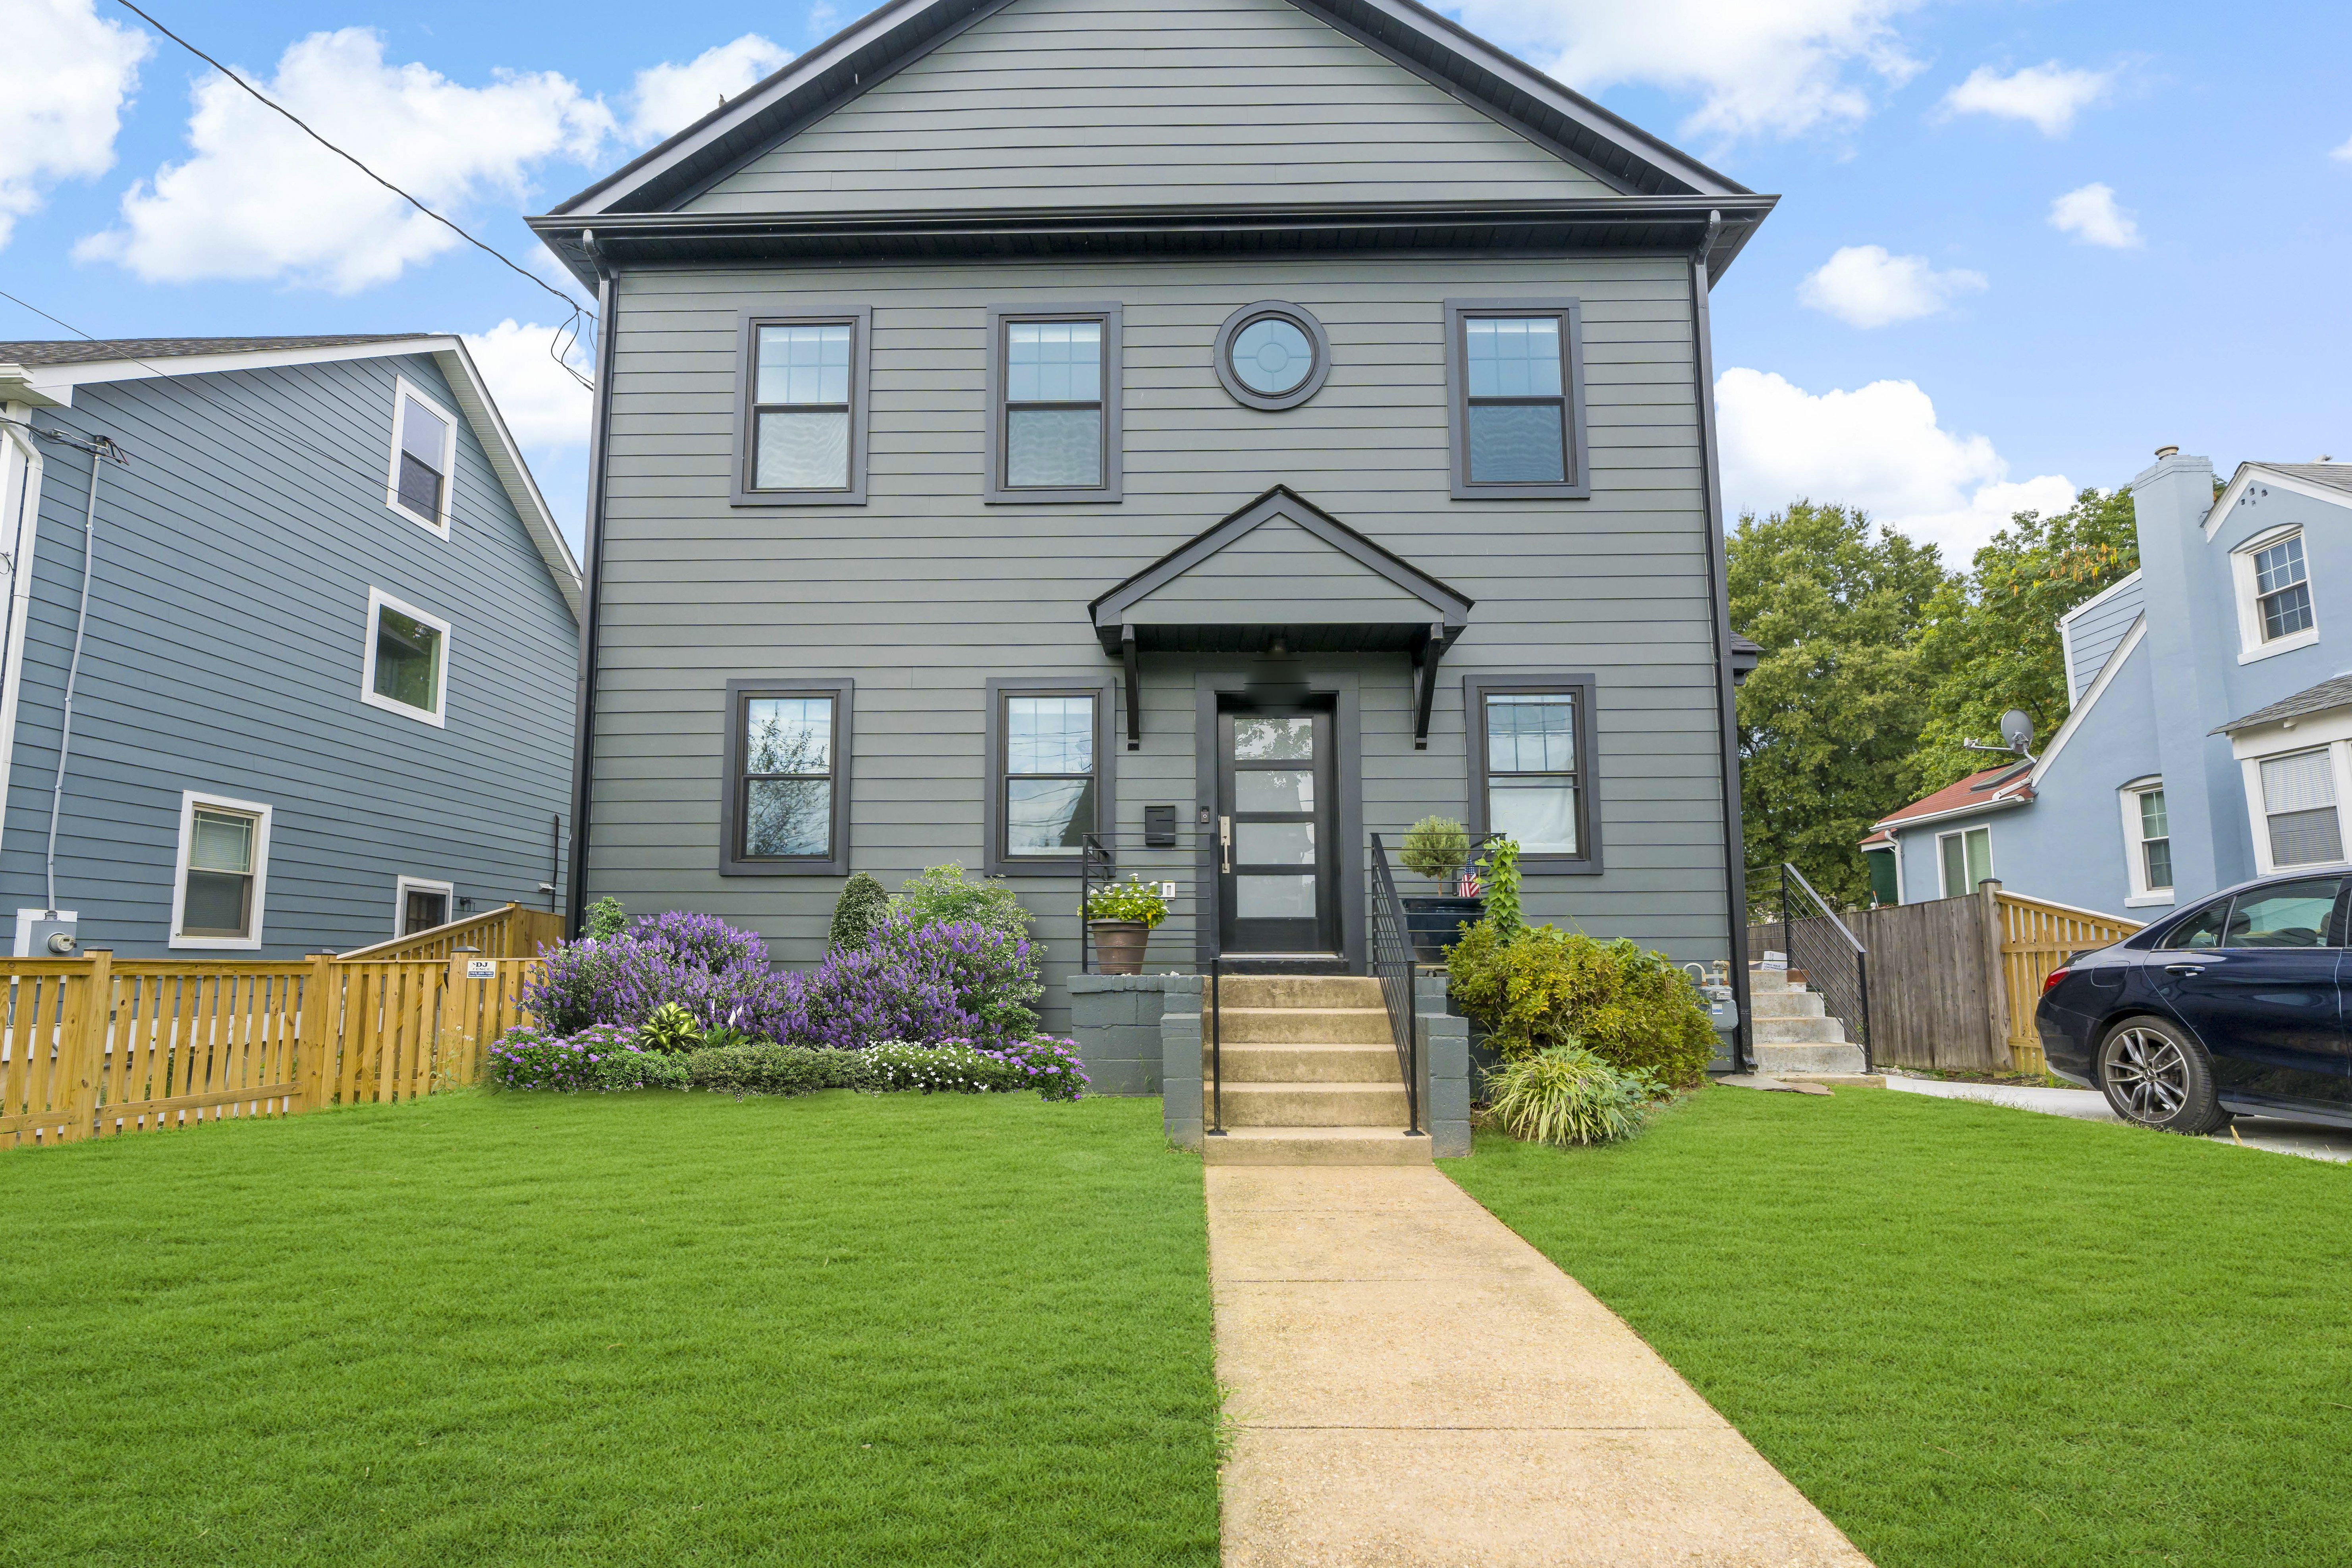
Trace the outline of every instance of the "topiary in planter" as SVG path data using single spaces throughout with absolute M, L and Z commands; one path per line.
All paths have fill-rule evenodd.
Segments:
M 1471 842 L 1465 827 L 1458 820 L 1432 815 L 1420 820 L 1405 835 L 1399 856 L 1405 867 L 1418 875 L 1441 883 L 1450 891 L 1468 858 Z

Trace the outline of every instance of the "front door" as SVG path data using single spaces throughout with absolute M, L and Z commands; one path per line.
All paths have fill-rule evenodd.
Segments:
M 1339 948 L 1336 873 L 1335 784 L 1331 713 L 1300 709 L 1255 709 L 1217 714 L 1218 844 L 1220 925 L 1223 951 L 1230 954 L 1334 954 Z

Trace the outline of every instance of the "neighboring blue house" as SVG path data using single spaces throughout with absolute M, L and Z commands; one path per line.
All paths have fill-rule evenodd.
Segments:
M 8 604 L 0 639 L 0 911 L 14 910 L 14 952 L 42 954 L 58 928 L 125 958 L 189 951 L 278 957 L 361 946 L 509 902 L 556 908 L 571 764 L 581 574 L 460 341 L 446 335 L 0 343 L 0 577 Z
M 2034 760 L 1976 774 L 1884 818 L 1864 842 L 1881 898 L 1913 903 L 1963 893 L 1987 877 L 2027 896 L 2139 919 L 2259 874 L 2345 861 L 2352 770 L 2352 463 L 2243 463 L 2217 500 L 2210 461 L 2165 447 L 2132 485 L 2141 569 L 2061 618 L 2072 712 Z

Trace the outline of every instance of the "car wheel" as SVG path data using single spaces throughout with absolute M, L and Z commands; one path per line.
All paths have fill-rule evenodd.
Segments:
M 2126 1020 L 2107 1033 L 2097 1058 L 2097 1079 L 2111 1107 L 2126 1121 L 2155 1129 L 2200 1136 L 2219 1130 L 2231 1119 L 2219 1105 L 2210 1061 L 2205 1050 L 2181 1026 L 2145 1016 Z

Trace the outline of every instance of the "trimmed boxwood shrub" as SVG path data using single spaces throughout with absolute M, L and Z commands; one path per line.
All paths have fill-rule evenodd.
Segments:
M 1450 993 L 1469 1016 L 1486 1026 L 1490 1042 L 1507 1062 L 1562 1046 L 1580 1045 L 1617 1068 L 1645 1074 L 1678 1089 L 1701 1082 L 1717 1040 L 1706 1006 L 1686 974 L 1668 960 L 1625 939 L 1606 942 L 1547 926 L 1523 926 L 1507 935 L 1491 918 L 1473 926 L 1449 953 Z
M 771 1043 L 724 1047 L 690 1051 L 681 1060 L 690 1088 L 738 1095 L 798 1095 L 826 1089 L 852 1087 L 859 1053 Z
M 604 1055 L 594 1067 L 594 1088 L 604 1090 L 660 1089 L 685 1090 L 688 1086 L 688 1076 L 684 1058 L 674 1054 L 646 1050 L 633 1044 L 620 1051 Z

